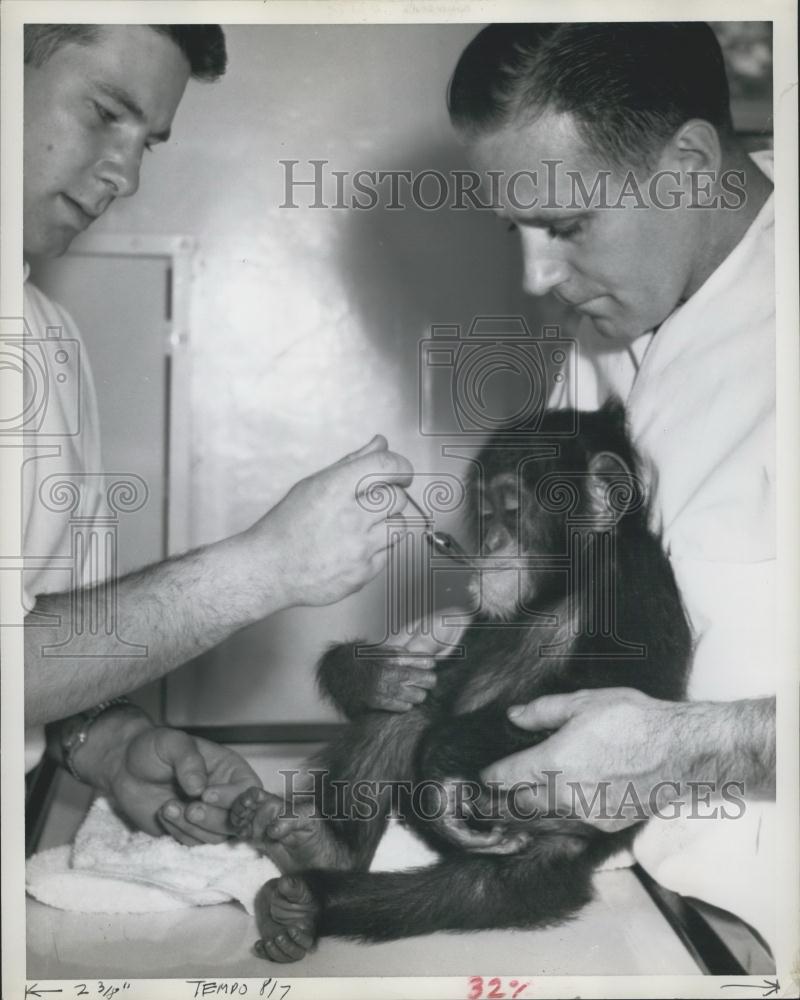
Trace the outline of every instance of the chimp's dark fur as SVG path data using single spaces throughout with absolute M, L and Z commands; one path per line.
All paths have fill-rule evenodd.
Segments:
M 662 699 L 682 699 L 691 650 L 690 633 L 671 568 L 658 539 L 648 527 L 646 503 L 619 515 L 615 525 L 616 636 L 645 648 L 643 657 L 617 656 L 604 638 L 581 627 L 571 630 L 588 600 L 585 590 L 602 582 L 550 568 L 531 570 L 526 608 L 553 618 L 534 627 L 519 607 L 501 623 L 479 614 L 461 638 L 467 657 L 439 663 L 437 684 L 424 703 L 405 713 L 366 711 L 360 699 L 359 671 L 370 667 L 354 660 L 352 644 L 336 646 L 323 657 L 319 668 L 320 686 L 351 719 L 342 736 L 322 753 L 319 762 L 336 781 L 454 779 L 477 781 L 480 770 L 494 761 L 543 740 L 549 733 L 521 731 L 507 720 L 507 708 L 547 694 L 605 687 L 631 687 Z M 575 819 L 540 818 L 527 823 L 533 836 L 520 853 L 505 856 L 465 853 L 442 836 L 435 821 L 407 818 L 439 852 L 442 860 L 428 868 L 389 873 L 366 871 L 387 822 L 388 794 L 377 815 L 367 819 L 330 820 L 338 837 L 352 849 L 358 865 L 351 871 L 315 870 L 301 873 L 321 906 L 317 933 L 379 941 L 443 930 L 544 926 L 570 917 L 590 899 L 592 874 L 597 864 L 631 841 L 632 829 L 607 835 Z M 639 464 L 626 432 L 623 408 L 614 402 L 595 413 L 580 413 L 577 435 L 548 437 L 569 427 L 575 412 L 548 412 L 535 444 L 554 445 L 549 456 L 530 459 L 530 449 L 489 444 L 478 458 L 484 484 L 511 472 L 521 483 L 519 512 L 495 511 L 495 516 L 520 517 L 512 529 L 524 553 L 563 555 L 567 545 L 567 514 L 544 511 L 535 497 L 544 477 L 556 472 L 578 486 L 579 494 L 570 514 L 597 528 L 609 509 L 602 498 L 620 466 L 606 456 L 617 456 L 634 475 Z M 472 517 L 478 516 L 478 489 L 472 482 Z M 544 647 L 560 643 L 557 656 Z

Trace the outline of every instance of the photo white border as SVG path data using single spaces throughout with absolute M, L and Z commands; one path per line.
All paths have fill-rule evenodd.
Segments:
M 348 3 L 341 0 L 146 0 L 3 0 L 0 10 L 0 81 L 2 133 L 2 168 L 0 178 L 0 317 L 22 316 L 22 26 L 24 22 L 63 23 L 219 23 L 223 25 L 275 23 L 440 23 L 447 22 L 649 20 L 772 20 L 774 24 L 774 126 L 776 223 L 778 534 L 778 649 L 782 654 L 778 698 L 778 804 L 781 834 L 779 854 L 785 892 L 781 899 L 776 964 L 781 996 L 800 996 L 800 916 L 798 908 L 800 869 L 800 773 L 798 769 L 800 622 L 798 429 L 800 418 L 799 310 L 798 305 L 797 12 L 793 0 L 578 0 L 416 0 L 357 0 Z M 25 996 L 24 835 L 22 628 L 3 628 L 0 721 L 2 732 L 2 901 L 3 997 L 12 1000 Z M 741 977 L 742 987 L 721 991 L 721 978 L 700 975 L 689 977 L 534 977 L 533 997 L 758 996 L 753 986 L 765 977 Z M 281 982 L 292 983 L 291 1000 L 309 997 L 467 997 L 468 974 L 462 978 L 300 979 L 277 975 Z M 0 554 L 19 551 L 20 497 L 5 490 L 0 497 Z M 173 998 L 193 995 L 181 980 L 138 980 L 125 998 Z M 4 621 L 22 625 L 17 573 L 3 572 L 0 563 L 0 600 Z M 0 448 L 0 482 L 8 482 L 12 464 L 21 457 L 11 448 Z M 280 967 L 265 964 L 265 976 L 278 974 Z M 43 990 L 68 983 L 39 983 Z

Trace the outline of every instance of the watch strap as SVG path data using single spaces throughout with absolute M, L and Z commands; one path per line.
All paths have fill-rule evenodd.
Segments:
M 84 780 L 75 766 L 74 756 L 79 748 L 87 741 L 90 728 L 98 718 L 111 708 L 131 704 L 130 700 L 124 696 L 119 696 L 102 702 L 80 714 L 80 722 L 78 728 L 74 728 L 62 739 L 62 759 L 65 767 L 76 780 L 83 784 Z

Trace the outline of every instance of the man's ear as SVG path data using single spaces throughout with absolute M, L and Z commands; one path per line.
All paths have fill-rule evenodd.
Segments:
M 690 119 L 682 124 L 676 131 L 663 151 L 662 159 L 666 156 L 670 161 L 671 168 L 676 168 L 683 173 L 710 172 L 717 174 L 721 171 L 723 157 L 722 146 L 717 129 L 710 123 L 702 119 Z

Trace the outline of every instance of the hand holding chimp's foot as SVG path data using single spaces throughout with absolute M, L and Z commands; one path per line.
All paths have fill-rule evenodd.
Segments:
M 262 887 L 256 898 L 256 920 L 261 938 L 255 943 L 254 950 L 258 956 L 274 962 L 286 963 L 301 960 L 314 946 L 317 939 L 316 926 L 319 914 L 319 907 L 306 883 L 296 876 L 285 875 L 278 879 L 271 880 Z
M 305 802 L 295 804 L 257 787 L 252 787 L 237 798 L 231 809 L 231 823 L 240 838 L 246 840 L 269 857 L 284 874 L 310 868 L 349 869 L 354 866 L 350 851 L 338 841 L 325 819 L 316 813 L 313 804 Z

